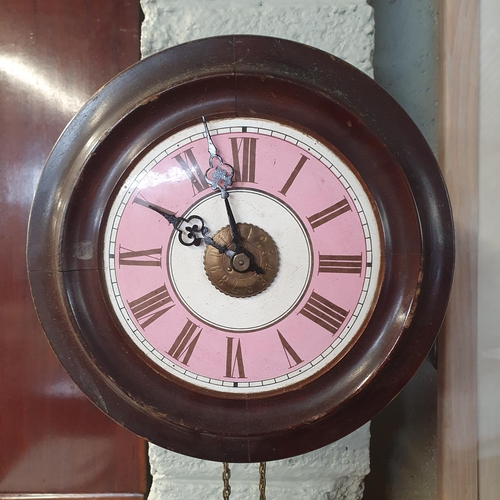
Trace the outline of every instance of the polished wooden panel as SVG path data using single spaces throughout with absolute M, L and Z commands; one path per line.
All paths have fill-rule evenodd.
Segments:
M 124 68 L 139 59 L 138 37 L 140 9 L 137 1 L 2 0 L 0 11 L 0 190 L 0 275 L 2 284 L 0 293 L 0 498 L 10 498 L 31 494 L 84 494 L 93 498 L 105 493 L 114 498 L 143 495 L 145 490 L 145 443 L 114 423 L 92 405 L 65 373 L 49 347 L 39 324 L 31 299 L 25 263 L 26 232 L 31 202 L 43 164 L 58 136 L 76 111 L 98 88 Z
M 439 387 L 438 410 L 438 499 L 443 500 L 472 500 L 478 498 L 477 465 L 477 245 L 478 219 L 478 46 L 479 24 L 477 0 L 441 0 L 440 9 L 441 26 L 440 31 L 440 161 L 448 186 L 453 207 L 456 230 L 456 273 L 444 333 L 440 336 L 438 378 Z

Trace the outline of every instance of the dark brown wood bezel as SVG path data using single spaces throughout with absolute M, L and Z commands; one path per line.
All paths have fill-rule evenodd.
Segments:
M 225 36 L 188 43 L 149 57 L 118 76 L 93 97 L 68 126 L 51 153 L 39 184 L 31 213 L 28 244 L 28 268 L 34 301 L 48 340 L 67 371 L 90 399 L 113 419 L 152 442 L 187 455 L 219 461 L 252 462 L 279 459 L 313 450 L 346 435 L 373 417 L 402 389 L 426 356 L 437 335 L 445 313 L 452 279 L 454 254 L 452 216 L 444 183 L 433 155 L 415 125 L 391 97 L 360 71 L 324 52 L 289 41 L 250 36 Z M 110 202 L 127 172 L 152 145 L 167 135 L 199 121 L 203 114 L 209 121 L 220 117 L 254 116 L 276 120 L 307 132 L 334 146 L 352 164 L 369 189 L 382 222 L 385 269 L 379 300 L 365 331 L 340 361 L 319 377 L 298 387 L 250 398 L 234 398 L 186 386 L 150 363 L 124 334 L 108 303 L 102 270 L 102 234 Z

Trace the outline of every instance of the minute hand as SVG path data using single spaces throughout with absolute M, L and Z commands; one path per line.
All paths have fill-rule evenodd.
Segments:
M 237 225 L 229 201 L 229 195 L 228 197 L 224 198 L 225 206 L 229 221 L 230 230 L 232 235 L 232 243 L 236 245 L 235 253 L 241 251 L 241 240 Z
M 234 254 L 232 257 L 231 262 L 233 269 L 239 272 L 246 272 L 253 271 L 259 274 L 265 274 L 262 268 L 256 264 L 253 255 L 242 247 L 240 234 L 230 204 L 228 200 L 229 194 L 224 200 L 229 222 L 230 229 L 232 236 L 232 242 L 235 246 L 234 250 Z M 243 260 L 239 262 L 242 256 Z M 225 254 L 228 254 L 227 250 Z

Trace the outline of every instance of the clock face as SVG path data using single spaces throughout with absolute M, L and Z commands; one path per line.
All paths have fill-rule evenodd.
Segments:
M 104 266 L 109 300 L 124 331 L 151 361 L 171 374 L 195 386 L 233 394 L 267 392 L 311 379 L 341 358 L 362 332 L 377 301 L 383 265 L 379 220 L 373 200 L 353 168 L 335 152 L 310 136 L 277 122 L 243 118 L 210 121 L 209 129 L 218 154 L 234 168 L 233 184 L 228 188 L 230 206 L 237 222 L 243 247 L 255 261 L 255 267 L 239 273 L 229 256 L 211 244 L 185 245 L 187 228 L 204 223 L 206 235 L 219 245 L 231 247 L 231 235 L 225 203 L 219 190 L 214 191 L 204 175 L 210 164 L 203 124 L 192 126 L 164 139 L 140 159 L 126 177 L 111 206 L 104 235 Z M 189 221 L 175 228 L 161 212 Z
M 47 337 L 66 370 L 97 406 L 128 429 L 163 447 L 192 456 L 226 462 L 256 462 L 280 459 L 311 451 L 341 438 L 369 420 L 395 397 L 420 366 L 436 338 L 445 313 L 453 272 L 453 223 L 445 186 L 433 155 L 415 125 L 393 99 L 365 75 L 331 55 L 297 43 L 264 37 L 225 36 L 191 42 L 153 55 L 124 72 L 97 93 L 67 127 L 48 159 L 33 203 L 28 234 L 28 271 L 34 301 Z M 214 190 L 209 183 L 221 176 Z M 208 135 L 201 117 L 206 116 Z

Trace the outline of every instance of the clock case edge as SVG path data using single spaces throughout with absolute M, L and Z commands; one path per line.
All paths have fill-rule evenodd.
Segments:
M 451 211 L 444 183 L 434 157 L 415 125 L 398 105 L 368 77 L 329 54 L 296 43 L 264 37 L 238 36 L 195 41 L 152 56 L 118 76 L 95 96 L 70 123 L 49 158 L 34 201 L 29 228 L 28 265 L 31 286 L 39 316 L 53 348 L 66 369 L 93 402 L 119 423 L 164 447 L 201 458 L 242 462 L 278 459 L 309 451 L 339 438 L 368 421 L 398 393 L 420 365 L 436 337 L 445 312 L 453 273 L 453 229 Z M 119 346 L 115 357 L 80 331 L 93 332 L 97 326 L 84 311 L 73 315 L 89 298 L 85 293 L 101 286 L 98 242 L 109 194 L 118 184 L 123 171 L 109 177 L 95 159 L 111 155 L 116 163 L 128 164 L 147 147 L 152 138 L 199 120 L 200 112 L 210 118 L 256 114 L 296 125 L 299 115 L 303 126 L 326 140 L 333 134 L 327 125 L 318 125 L 318 117 L 304 111 L 315 107 L 298 96 L 304 87 L 316 106 L 333 101 L 338 123 L 351 121 L 351 127 L 344 127 L 343 136 L 353 140 L 362 133 L 372 137 L 387 159 L 395 162 L 403 175 L 415 207 L 412 241 L 407 249 L 395 242 L 395 253 L 415 254 L 411 272 L 420 274 L 411 296 L 406 297 L 406 316 L 392 334 L 391 345 L 379 350 L 362 336 L 358 348 L 372 356 L 384 354 L 362 384 L 345 368 L 339 379 L 337 370 L 301 389 L 273 395 L 282 417 L 291 403 L 304 408 L 296 410 L 293 418 L 274 424 L 267 396 L 249 403 L 252 409 L 231 413 L 232 400 L 220 398 L 213 402 L 212 417 L 223 422 L 217 432 L 207 431 L 201 417 L 185 427 L 178 424 L 199 410 L 199 395 L 177 388 L 174 397 L 184 397 L 187 407 L 178 411 L 176 423 L 169 422 L 164 410 L 143 395 L 139 402 L 133 393 L 150 382 L 147 375 L 156 376 L 158 389 L 165 379 L 150 365 L 150 372 L 138 371 L 119 375 L 119 359 L 127 359 L 131 346 L 120 337 L 112 317 L 106 318 L 104 328 Z M 142 119 L 145 124 L 158 106 L 163 109 L 166 98 L 176 101 L 169 119 L 151 125 L 148 138 L 129 146 L 120 154 L 107 151 L 123 144 L 121 137 L 133 136 Z M 79 219 L 84 198 L 96 200 L 97 210 L 86 213 L 93 223 L 70 225 Z M 346 390 L 332 394 L 329 408 L 324 393 L 324 384 L 333 384 L 341 380 Z M 84 183 L 90 172 L 98 172 L 96 182 Z M 270 88 L 280 92 L 278 100 L 268 98 Z M 357 155 L 347 147 L 340 151 L 349 158 Z M 378 196 L 391 196 L 389 187 Z M 358 368 L 363 366 L 362 358 L 356 358 Z M 347 367 L 351 352 L 342 361 Z

